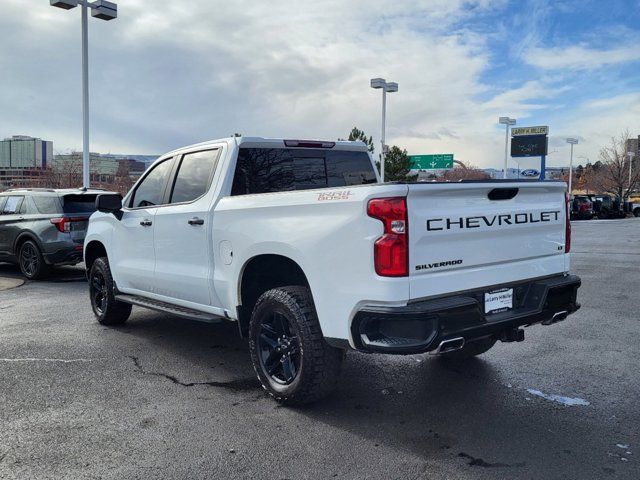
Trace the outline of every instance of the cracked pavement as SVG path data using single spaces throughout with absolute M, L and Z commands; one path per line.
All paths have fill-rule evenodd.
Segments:
M 113 479 L 182 478 L 323 479 L 327 478 L 408 479 L 446 478 L 451 479 L 640 479 L 640 412 L 638 408 L 640 335 L 638 272 L 640 268 L 640 219 L 605 221 L 573 222 L 573 270 L 583 278 L 579 299 L 584 308 L 565 321 L 549 327 L 535 326 L 527 329 L 524 343 L 501 344 L 468 365 L 443 363 L 427 355 L 397 357 L 348 353 L 337 392 L 325 402 L 299 409 L 283 408 L 264 395 L 251 366 L 246 343 L 237 337 L 235 324 L 204 324 L 138 308 L 124 327 L 106 328 L 94 322 L 81 269 L 65 268 L 47 282 L 30 282 L 0 294 L 0 479 Z M 0 264 L 0 276 L 18 277 L 17 268 Z M 584 399 L 589 404 L 565 405 L 550 398 Z M 548 398 L 531 395 L 527 389 L 543 392 Z

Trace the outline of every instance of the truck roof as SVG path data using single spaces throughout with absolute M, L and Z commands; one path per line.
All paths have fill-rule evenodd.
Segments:
M 252 137 L 237 136 L 211 140 L 187 146 L 181 147 L 165 154 L 163 157 L 195 148 L 206 147 L 222 143 L 226 143 L 230 145 L 235 144 L 245 147 L 262 148 L 324 148 L 338 150 L 363 151 L 368 151 L 368 147 L 361 141 L 305 139 Z

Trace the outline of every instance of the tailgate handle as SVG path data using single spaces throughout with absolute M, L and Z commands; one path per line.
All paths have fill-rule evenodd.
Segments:
M 491 200 L 509 200 L 515 197 L 520 189 L 516 188 L 493 188 L 488 194 L 488 198 Z

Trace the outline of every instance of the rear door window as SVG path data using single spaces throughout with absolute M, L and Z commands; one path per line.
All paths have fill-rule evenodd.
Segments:
M 170 203 L 190 202 L 205 194 L 211 182 L 217 159 L 219 150 L 212 150 L 190 153 L 184 155 L 180 164 L 171 195 Z
M 2 213 L 5 204 L 7 200 L 7 197 L 5 196 L 0 196 L 0 213 Z
M 63 212 L 68 214 L 79 213 L 92 213 L 96 210 L 95 205 L 97 194 L 72 194 L 63 196 L 62 200 L 63 204 Z
M 20 208 L 20 213 L 23 214 L 37 214 L 38 212 L 32 199 L 32 196 L 28 195 L 24 197 L 22 204 Z
M 24 196 L 9 196 L 6 202 L 2 211 L 3 214 L 15 214 L 19 212 L 23 201 Z
M 44 214 L 56 214 L 61 212 L 61 207 L 60 202 L 57 196 L 47 196 L 37 195 L 32 197 L 37 209 L 39 213 Z
M 332 187 L 342 187 L 376 182 L 376 177 L 368 152 L 315 149 L 293 149 L 241 148 L 239 152 L 232 189 L 232 195 L 237 195 Z

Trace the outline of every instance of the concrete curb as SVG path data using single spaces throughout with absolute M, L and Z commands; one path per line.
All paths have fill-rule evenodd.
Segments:
M 0 277 L 0 291 L 6 290 L 18 287 L 23 285 L 24 284 L 24 280 L 16 278 L 4 277 Z

